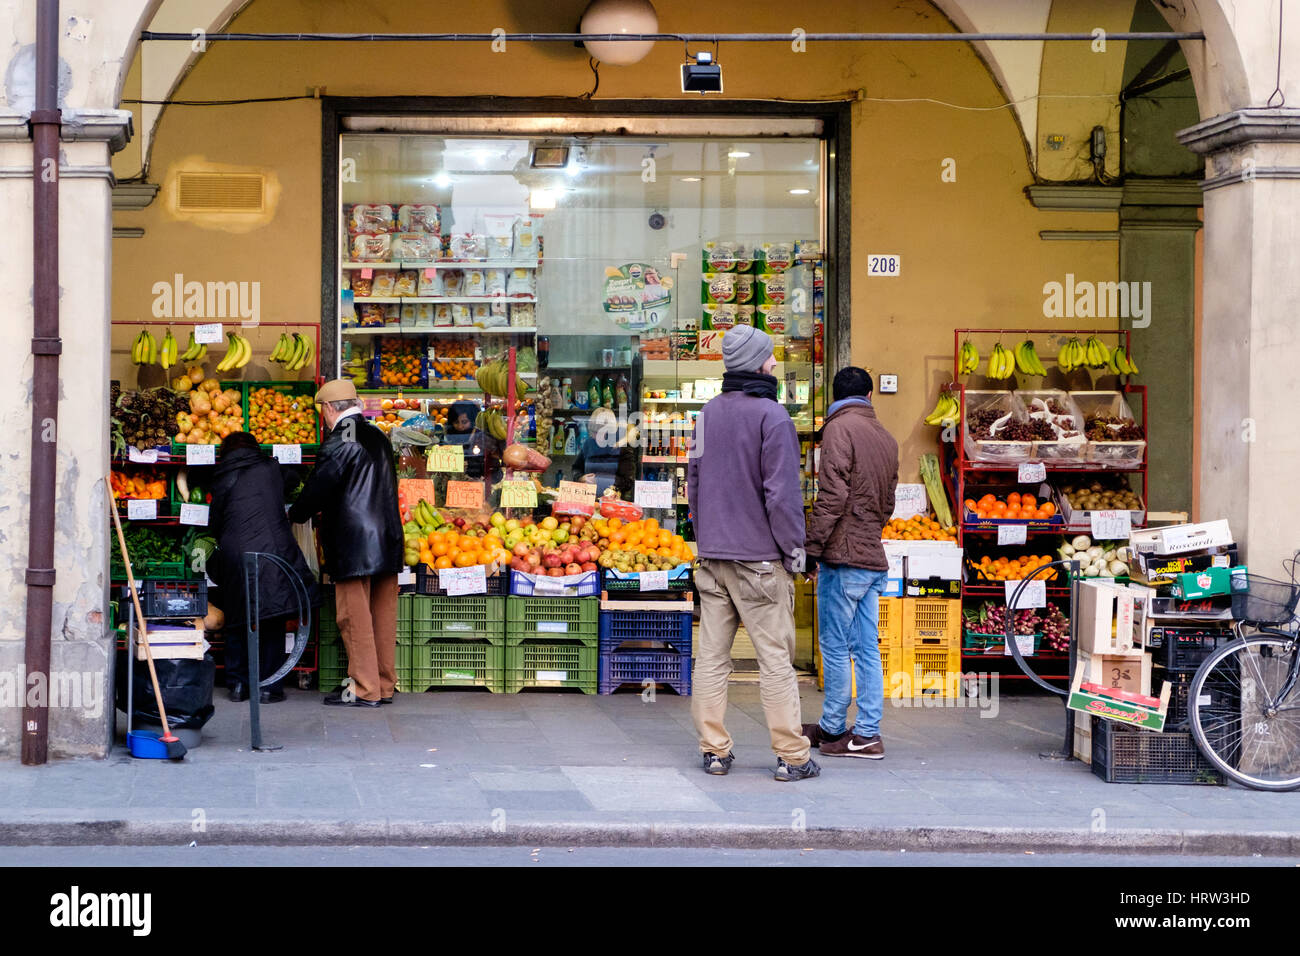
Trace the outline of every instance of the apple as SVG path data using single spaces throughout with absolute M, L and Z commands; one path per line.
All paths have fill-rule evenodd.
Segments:
M 565 573 L 568 575 L 576 575 L 582 573 L 582 567 L 576 563 L 569 563 L 565 568 Z
M 586 523 L 586 518 L 582 515 L 576 515 L 572 517 L 570 524 L 571 526 L 571 531 L 581 531 Z
M 558 526 L 558 520 L 553 516 L 546 516 L 540 523 L 543 529 L 548 531 L 555 530 Z
M 501 529 L 498 527 L 494 526 L 487 529 L 487 536 L 494 537 L 498 539 L 502 538 Z
M 490 520 L 492 525 L 497 528 L 501 528 L 507 524 L 505 517 L 499 512 L 494 512 L 491 516 Z
M 516 557 L 509 563 L 512 570 L 527 573 L 531 570 L 531 565 L 523 557 Z
M 581 566 L 581 571 L 584 572 L 597 571 L 598 567 L 596 563 L 589 561 L 583 563 Z
M 527 556 L 527 560 L 531 568 L 535 569 L 540 567 L 542 563 L 541 557 L 534 551 L 530 551 Z
M 487 519 L 479 519 L 475 524 L 475 526 L 484 532 L 490 529 L 491 525 Z
M 542 564 L 549 569 L 560 567 L 563 563 L 559 555 L 553 554 L 547 554 L 542 560 Z
M 453 524 L 459 529 L 463 529 L 467 527 L 467 522 L 465 518 L 458 516 L 453 519 Z
M 563 526 L 551 532 L 553 540 L 558 543 L 562 543 L 568 540 L 570 533 Z
M 514 518 L 510 518 L 505 521 L 505 529 L 512 532 L 519 529 L 521 526 L 520 520 Z
M 514 555 L 520 557 L 524 557 L 528 555 L 530 550 L 526 544 L 522 542 L 517 542 L 511 550 Z

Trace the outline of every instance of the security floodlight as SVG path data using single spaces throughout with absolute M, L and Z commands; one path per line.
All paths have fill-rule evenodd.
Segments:
M 702 51 L 694 55 L 693 62 L 689 61 L 681 66 L 681 92 L 720 93 L 724 90 L 720 65 L 714 62 L 711 53 Z

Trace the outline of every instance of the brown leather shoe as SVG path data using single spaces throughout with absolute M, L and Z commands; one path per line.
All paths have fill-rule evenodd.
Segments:
M 877 760 L 884 758 L 884 749 L 881 737 L 877 735 L 870 738 L 865 738 L 855 734 L 847 734 L 836 741 L 823 741 L 820 746 L 820 753 L 827 757 L 853 757 Z
M 810 724 L 802 724 L 801 729 L 802 735 L 808 738 L 811 747 L 815 748 L 819 747 L 822 740 L 822 732 L 819 723 L 812 723 Z

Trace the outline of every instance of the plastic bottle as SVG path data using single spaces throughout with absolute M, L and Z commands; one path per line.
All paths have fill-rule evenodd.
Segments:
M 598 375 L 593 374 L 588 384 L 587 404 L 586 407 L 591 410 L 601 407 L 603 392 L 603 386 L 601 380 Z
M 564 454 L 569 455 L 576 455 L 578 450 L 577 437 L 577 430 L 575 425 L 570 423 L 566 432 L 568 432 L 564 447 Z
M 580 410 L 587 410 L 592 407 L 589 402 L 590 397 L 588 388 L 580 386 L 574 390 L 573 403 L 573 408 Z
M 579 424 L 577 441 L 579 448 L 584 447 L 589 437 L 588 429 L 585 421 Z
M 554 423 L 552 430 L 552 440 L 551 442 L 552 454 L 563 454 L 565 445 L 565 432 L 563 424 L 559 423 Z
M 561 407 L 567 409 L 572 407 L 574 400 L 572 382 L 572 378 L 564 377 L 561 383 Z
M 603 387 L 603 398 L 602 405 L 612 410 L 615 406 L 614 402 L 615 398 L 614 395 L 613 380 L 612 376 L 605 381 Z
M 627 405 L 628 401 L 628 382 L 626 376 L 619 374 L 615 389 L 615 408 L 621 407 Z

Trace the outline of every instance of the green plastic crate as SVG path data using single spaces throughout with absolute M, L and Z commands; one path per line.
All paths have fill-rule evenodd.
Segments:
M 328 692 L 341 685 L 348 676 L 348 661 L 346 651 L 341 641 L 326 641 L 322 639 L 318 645 L 318 686 L 321 691 Z
M 505 640 L 506 598 L 480 595 L 448 596 L 409 595 L 409 619 L 404 632 L 399 618 L 399 635 L 405 633 L 410 644 L 422 645 L 451 639 L 462 640 L 486 640 L 500 646 Z
M 577 688 L 588 694 L 596 694 L 598 689 L 598 672 L 599 650 L 595 643 L 589 644 L 583 641 L 558 641 L 529 638 L 517 643 L 508 643 L 506 649 L 506 666 L 505 689 L 510 694 L 530 687 L 553 688 Z
M 598 640 L 599 628 L 599 598 L 564 598 L 512 597 L 506 600 L 506 636 L 508 645 L 530 638 L 557 641 L 574 638 Z
M 317 388 L 312 380 L 302 381 L 280 382 L 266 381 L 241 383 L 243 419 L 247 430 L 251 431 L 250 395 L 259 389 L 266 388 L 291 395 L 307 396 L 307 404 L 315 414 L 316 422 L 311 439 L 300 443 L 304 454 L 312 453 L 319 447 L 321 424 L 319 414 L 316 414 L 313 399 Z M 263 443 L 260 447 L 268 452 L 274 448 L 273 443 Z
M 440 641 L 406 646 L 399 649 L 410 659 L 407 683 L 412 692 L 419 693 L 437 687 L 484 687 L 497 694 L 503 691 L 505 679 L 505 646 L 484 640 L 465 639 L 450 641 Z

